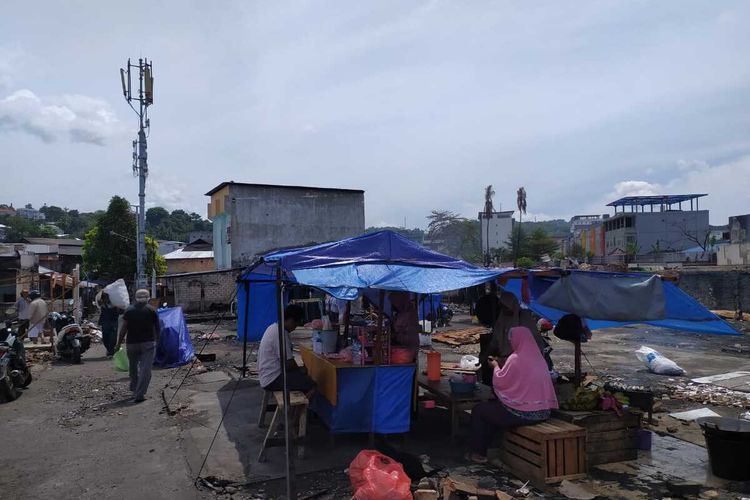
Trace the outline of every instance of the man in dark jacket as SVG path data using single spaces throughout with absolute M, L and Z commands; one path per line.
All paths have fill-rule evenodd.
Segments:
M 127 337 L 127 354 L 129 362 L 130 389 L 134 394 L 134 399 L 136 403 L 144 401 L 146 392 L 151 378 L 151 371 L 154 359 L 156 346 L 159 340 L 160 332 L 160 326 L 158 314 L 154 308 L 147 303 L 150 297 L 148 290 L 138 289 L 135 295 L 135 303 L 127 308 L 124 313 L 115 352 L 119 350 L 121 344 Z

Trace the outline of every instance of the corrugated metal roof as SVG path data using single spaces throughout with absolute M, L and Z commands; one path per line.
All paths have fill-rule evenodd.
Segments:
M 311 190 L 330 191 L 357 193 L 364 193 L 364 190 L 356 189 L 322 187 L 287 185 L 258 184 L 254 183 L 246 183 L 230 181 L 226 182 L 223 182 L 205 194 L 206 196 L 210 196 L 228 185 L 247 186 L 253 187 L 270 188 L 293 189 Z
M 167 260 L 192 259 L 210 259 L 214 257 L 214 251 L 183 251 L 182 249 L 178 249 L 163 256 Z

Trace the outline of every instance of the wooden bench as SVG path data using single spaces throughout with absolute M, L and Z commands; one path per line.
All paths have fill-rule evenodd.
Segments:
M 509 429 L 503 432 L 501 451 L 501 459 L 510 471 L 520 479 L 527 480 L 540 487 L 566 479 L 571 480 L 585 477 L 587 472 L 586 453 L 586 429 L 560 420 L 551 419 L 537 424 Z
M 306 434 L 307 418 L 308 400 L 304 393 L 297 391 L 293 391 L 289 393 L 290 401 L 290 424 L 294 441 L 297 447 L 298 458 L 303 459 L 305 451 L 304 444 L 304 439 Z M 276 391 L 272 393 L 276 404 L 275 410 L 259 453 L 258 462 L 264 462 L 266 459 L 266 452 L 268 448 L 276 446 L 283 446 L 285 443 L 285 437 L 277 438 L 275 435 L 284 421 L 284 393 L 280 391 Z M 268 402 L 264 396 L 264 400 L 261 410 L 261 420 L 264 420 L 265 409 Z

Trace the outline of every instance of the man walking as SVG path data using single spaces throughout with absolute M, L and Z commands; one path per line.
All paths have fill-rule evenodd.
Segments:
M 150 298 L 149 290 L 140 289 L 135 292 L 135 303 L 125 310 L 115 350 L 117 353 L 123 341 L 127 338 L 127 354 L 129 362 L 130 389 L 134 395 L 134 402 L 138 403 L 145 400 L 145 396 L 151 377 L 151 372 L 155 354 L 156 343 L 159 341 L 160 329 L 158 314 L 154 308 L 147 303 Z
M 18 337 L 22 339 L 25 335 L 29 327 L 29 308 L 30 304 L 29 293 L 28 289 L 22 289 L 20 296 L 15 305 L 17 316 L 19 322 L 18 327 Z

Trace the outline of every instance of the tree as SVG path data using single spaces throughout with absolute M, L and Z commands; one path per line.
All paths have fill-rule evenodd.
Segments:
M 119 278 L 131 281 L 136 271 L 136 220 L 129 203 L 125 198 L 114 196 L 110 201 L 107 211 L 97 219 L 96 224 L 86 235 L 83 249 L 84 267 L 87 273 L 97 278 L 113 281 Z
M 558 249 L 558 245 L 540 226 L 531 231 L 526 238 L 526 244 L 528 251 L 528 256 L 537 261 L 544 255 L 553 255 Z
M 430 241 L 433 247 L 446 254 L 466 260 L 478 263 L 483 260 L 479 230 L 479 221 L 466 219 L 450 211 L 444 210 L 433 210 L 427 218 L 429 221 L 427 234 L 425 238 Z
M 161 207 L 152 207 L 147 210 L 145 215 L 146 221 L 146 226 L 147 230 L 155 228 L 161 224 L 166 220 L 169 219 L 170 214 L 167 210 Z
M 489 267 L 490 261 L 490 254 L 491 252 L 489 234 L 489 228 L 492 215 L 494 211 L 493 201 L 492 199 L 495 193 L 491 185 L 487 185 L 485 189 L 484 199 L 485 197 L 484 211 L 486 222 L 486 228 L 485 232 L 486 236 L 485 261 L 485 265 Z
M 84 256 L 84 270 L 93 277 L 111 281 L 121 278 L 131 282 L 137 271 L 136 253 L 136 220 L 135 215 L 130 209 L 130 203 L 124 198 L 115 195 L 110 201 L 107 211 L 97 217 L 95 225 L 86 233 L 83 250 Z M 155 268 L 158 275 L 166 272 L 166 262 L 163 257 L 158 254 L 158 243 L 153 238 L 146 236 L 146 272 L 150 278 Z
M 37 221 L 18 216 L 7 216 L 0 219 L 0 223 L 7 225 L 6 232 L 6 242 L 20 242 L 26 238 L 35 237 L 42 237 L 55 238 L 55 232 L 51 227 L 41 224 Z
M 66 211 L 62 208 L 53 205 L 49 206 L 44 205 L 39 211 L 44 214 L 48 222 L 61 223 L 66 215 Z

